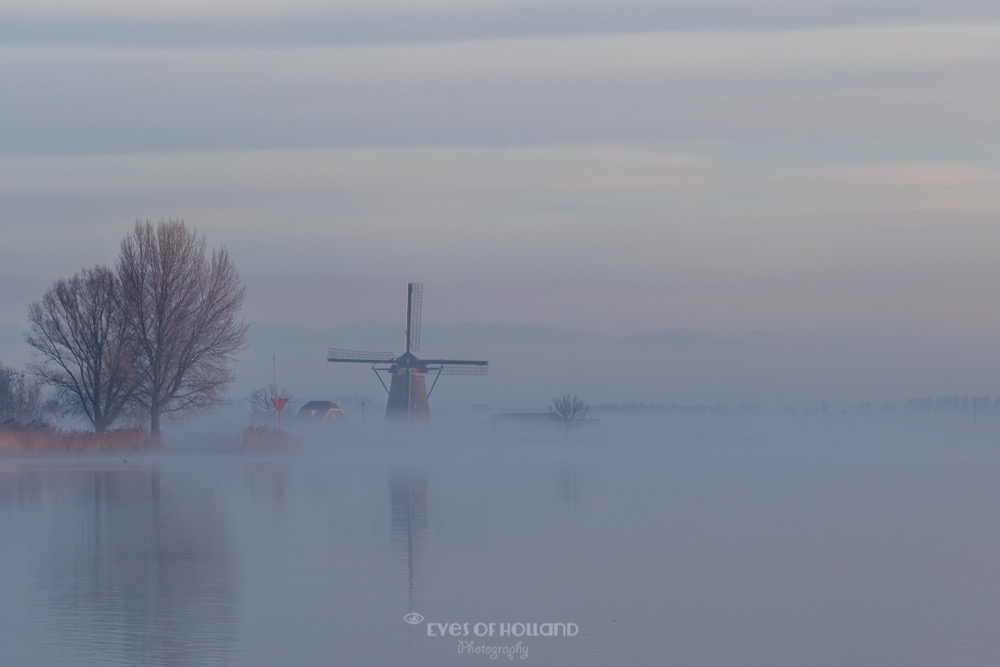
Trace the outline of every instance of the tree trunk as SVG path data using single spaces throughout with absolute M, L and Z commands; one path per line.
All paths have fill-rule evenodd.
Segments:
M 154 401 L 150 411 L 150 433 L 157 438 L 159 437 L 160 429 L 160 418 L 161 420 L 160 408 L 158 402 Z

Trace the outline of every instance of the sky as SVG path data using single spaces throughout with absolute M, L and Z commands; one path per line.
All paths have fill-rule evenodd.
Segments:
M 112 264 L 134 220 L 180 218 L 229 251 L 246 284 L 250 344 L 241 359 L 235 397 L 274 378 L 301 399 L 382 392 L 369 370 L 326 364 L 326 346 L 400 351 L 406 282 L 425 283 L 425 352 L 432 356 L 489 358 L 489 377 L 442 379 L 439 401 L 541 406 L 567 390 L 596 402 L 745 402 L 806 405 L 944 394 L 1000 394 L 1000 309 L 995 307 L 1000 261 L 1000 5 L 992 1 L 914 2 L 775 0 L 747 2 L 513 0 L 166 2 L 7 0 L 0 8 L 0 282 L 0 363 L 21 367 L 31 356 L 22 339 L 26 309 L 53 281 L 95 264 Z

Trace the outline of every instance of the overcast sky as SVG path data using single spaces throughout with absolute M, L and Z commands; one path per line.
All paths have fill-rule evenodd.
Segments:
M 1000 77 L 1000 5 L 994 1 L 911 2 L 776 0 L 570 2 L 558 0 L 330 0 L 175 2 L 8 0 L 0 6 L 0 281 L 0 362 L 21 366 L 30 355 L 21 340 L 26 308 L 56 279 L 116 258 L 119 241 L 137 219 L 183 218 L 216 245 L 227 245 L 248 286 L 246 317 L 259 332 L 282 330 L 290 342 L 363 321 L 398 323 L 408 279 L 426 284 L 425 324 L 494 323 L 562 328 L 589 335 L 588 353 L 646 349 L 634 338 L 684 329 L 715 341 L 768 340 L 769 357 L 748 343 L 743 354 L 690 353 L 681 345 L 662 366 L 652 345 L 633 367 L 603 362 L 599 379 L 580 372 L 580 359 L 559 359 L 518 395 L 518 382 L 542 367 L 550 329 L 527 366 L 514 351 L 493 361 L 490 378 L 454 379 L 470 399 L 480 389 L 491 402 L 531 403 L 571 389 L 596 400 L 813 400 L 830 394 L 879 400 L 931 392 L 1000 393 Z M 354 387 L 325 362 L 325 343 L 317 350 L 286 349 L 278 355 L 300 361 L 284 382 L 304 394 L 347 393 Z M 280 343 L 259 333 L 241 368 L 241 388 L 270 381 L 270 351 Z M 328 344 L 363 349 L 368 340 L 330 340 Z M 450 354 L 425 336 L 425 350 L 435 356 Z M 485 336 L 480 356 L 490 358 L 495 342 Z M 479 350 L 472 339 L 459 352 Z

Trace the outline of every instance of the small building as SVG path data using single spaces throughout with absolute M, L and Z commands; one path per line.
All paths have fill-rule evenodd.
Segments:
M 325 422 L 333 422 L 346 421 L 346 416 L 341 408 L 335 403 L 328 401 L 314 400 L 306 403 L 300 408 L 296 415 L 296 421 Z

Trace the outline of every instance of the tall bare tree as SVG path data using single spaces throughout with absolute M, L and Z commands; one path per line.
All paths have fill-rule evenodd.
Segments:
M 585 421 L 589 415 L 590 410 L 590 406 L 577 395 L 568 393 L 561 396 L 554 397 L 549 409 L 551 417 L 559 422 L 567 435 L 572 428 Z
M 126 339 L 126 321 L 117 301 L 118 281 L 113 271 L 104 265 L 82 271 L 71 278 L 58 280 L 45 293 L 40 302 L 31 303 L 28 310 L 30 328 L 24 337 L 37 354 L 31 370 L 40 379 L 70 399 L 69 404 L 90 421 L 96 432 L 103 432 L 117 420 L 134 396 L 138 379 L 132 353 Z
M 241 316 L 245 288 L 225 248 L 207 251 L 205 239 L 178 219 L 155 223 L 137 221 L 133 231 L 123 239 L 116 269 L 121 286 L 121 297 L 131 342 L 141 363 L 142 381 L 136 395 L 137 401 L 149 413 L 151 433 L 159 434 L 162 414 L 206 408 L 221 402 L 225 390 L 234 378 L 232 366 L 237 352 L 245 346 L 247 326 Z

